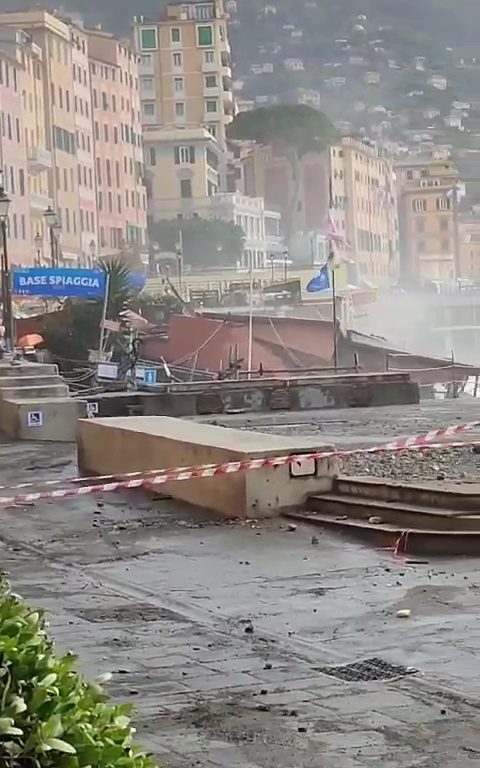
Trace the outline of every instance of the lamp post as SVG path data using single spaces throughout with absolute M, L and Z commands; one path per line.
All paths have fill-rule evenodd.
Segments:
M 288 250 L 285 250 L 283 254 L 284 260 L 284 280 L 285 284 L 287 282 L 288 272 L 288 260 L 289 254 Z
M 57 215 L 51 206 L 49 206 L 44 213 L 44 217 L 46 224 L 49 229 L 50 241 L 50 252 L 51 266 L 54 268 L 58 266 L 58 258 L 56 237 L 55 230 L 58 225 Z
M 178 281 L 180 294 L 182 294 L 183 286 L 183 241 L 182 230 L 179 230 L 178 240 L 176 243 L 176 251 L 177 265 Z
M 94 240 L 92 239 L 89 244 L 89 256 L 90 262 L 89 266 L 91 267 L 95 264 L 96 254 L 96 244 Z
M 41 267 L 41 254 L 43 247 L 43 237 L 38 231 L 35 236 L 34 241 L 36 252 L 36 266 Z
M 7 229 L 8 215 L 11 202 L 3 187 L 3 173 L 0 177 L 0 220 L 1 242 L 2 253 L 1 260 L 1 279 L 3 314 L 3 323 L 5 330 L 5 337 L 9 350 L 13 352 L 14 348 L 13 333 L 13 320 L 12 303 L 8 254 L 8 245 L 7 241 L 8 235 Z
M 275 257 L 272 253 L 269 257 L 271 268 L 271 279 L 272 285 L 275 281 Z

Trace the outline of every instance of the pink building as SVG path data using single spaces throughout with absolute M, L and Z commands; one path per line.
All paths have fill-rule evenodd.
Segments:
M 73 98 L 76 143 L 78 195 L 79 199 L 80 251 L 79 260 L 82 265 L 90 265 L 98 253 L 98 227 L 96 204 L 95 164 L 94 153 L 94 142 L 92 118 L 91 81 L 88 54 L 88 35 L 84 30 L 76 27 L 71 27 L 72 54 Z
M 18 62 L 0 47 L 0 166 L 3 171 L 4 188 L 11 200 L 8 225 L 9 229 L 8 252 L 11 264 L 31 265 L 34 261 L 30 241 L 30 205 L 27 172 L 27 156 L 24 127 L 22 117 L 21 68 Z
M 98 226 L 98 255 L 107 255 L 123 248 L 134 247 L 143 258 L 147 259 L 147 208 L 144 178 L 138 83 L 138 58 L 132 49 L 109 34 L 99 30 L 88 30 L 93 120 L 93 141 L 96 167 Z

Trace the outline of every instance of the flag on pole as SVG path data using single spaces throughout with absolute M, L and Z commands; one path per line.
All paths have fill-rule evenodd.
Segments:
M 318 274 L 310 280 L 306 287 L 307 292 L 312 293 L 318 292 L 330 289 L 330 279 L 328 267 L 325 263 L 321 268 Z

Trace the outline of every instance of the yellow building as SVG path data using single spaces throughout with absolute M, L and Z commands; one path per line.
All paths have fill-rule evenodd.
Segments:
M 345 255 L 352 263 L 352 275 L 356 282 L 366 282 L 377 287 L 387 287 L 397 282 L 399 273 L 398 238 L 398 220 L 394 170 L 391 160 L 381 154 L 375 145 L 350 138 L 343 138 L 340 144 L 330 149 L 330 170 L 333 216 L 337 230 L 346 240 Z
M 450 282 L 460 276 L 460 240 L 458 230 L 458 172 L 451 159 L 440 159 L 430 156 L 409 157 L 396 167 L 399 208 L 401 259 L 401 273 L 406 278 L 418 281 L 427 280 Z
M 134 31 L 136 48 L 140 56 L 140 93 L 145 152 L 147 159 L 155 154 L 164 152 L 164 142 L 158 143 L 161 130 L 176 131 L 178 135 L 183 131 L 202 129 L 210 134 L 221 151 L 218 164 L 203 195 L 209 195 L 226 189 L 226 127 L 233 117 L 235 109 L 232 86 L 231 57 L 227 29 L 227 17 L 222 0 L 192 1 L 166 4 L 159 21 L 148 21 L 142 17 L 136 20 Z M 177 198 L 185 198 L 189 193 L 189 184 L 181 172 L 172 180 Z M 161 169 L 149 162 L 150 173 L 155 189 L 161 182 Z M 152 214 L 158 215 L 155 207 Z

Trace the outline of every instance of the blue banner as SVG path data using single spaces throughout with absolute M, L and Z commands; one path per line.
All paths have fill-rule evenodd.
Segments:
M 16 295 L 65 298 L 69 297 L 88 298 L 104 296 L 106 288 L 106 273 L 101 270 L 66 268 L 33 268 L 29 269 L 18 269 L 13 271 L 13 278 L 12 293 Z

